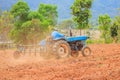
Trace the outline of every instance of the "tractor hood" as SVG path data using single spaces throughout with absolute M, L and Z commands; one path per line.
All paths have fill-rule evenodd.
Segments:
M 77 36 L 73 37 L 68 37 L 67 36 L 66 41 L 70 42 L 79 41 L 84 41 L 88 39 L 90 37 L 84 36 Z
M 84 36 L 77 36 L 73 37 L 66 37 L 62 38 L 64 37 L 59 38 L 61 37 L 54 39 L 52 40 L 67 40 L 65 41 L 69 42 L 82 41 L 84 41 L 88 39 L 90 37 Z M 45 46 L 46 44 L 46 40 L 45 39 L 41 41 L 40 41 L 39 45 L 41 46 Z

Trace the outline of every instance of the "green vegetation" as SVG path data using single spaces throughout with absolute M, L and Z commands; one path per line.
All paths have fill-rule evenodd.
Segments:
M 111 23 L 111 19 L 109 15 L 105 14 L 106 15 L 100 15 L 98 19 L 99 25 L 99 29 L 100 29 L 102 33 L 102 37 L 104 38 L 105 42 L 105 43 L 109 43 L 111 37 L 110 36 L 110 31 Z
M 46 31 L 50 31 L 49 30 L 48 26 L 55 26 L 57 22 L 57 7 L 53 5 L 41 4 L 40 5 L 38 9 L 38 11 L 30 11 L 30 9 L 27 3 L 22 1 L 18 1 L 17 3 L 12 6 L 14 7 L 12 7 L 10 12 L 12 13 L 10 14 L 13 14 L 15 22 L 14 21 L 14 26 L 11 31 L 10 33 L 11 39 L 13 39 L 15 43 L 27 44 L 31 44 L 29 43 L 33 44 L 37 43 L 42 37 Z
M 1 12 L 0 21 L 0 36 L 2 36 L 4 38 L 2 39 L 9 40 L 9 33 L 11 29 L 12 29 L 14 25 L 13 26 L 14 20 L 14 19 L 13 15 L 9 14 L 11 13 L 7 11 L 3 12 Z
M 47 4 L 40 4 L 38 11 L 44 18 L 44 20 L 48 21 L 49 23 L 49 25 L 56 25 L 57 23 L 57 16 L 58 18 L 57 11 L 57 7 L 53 5 Z
M 118 42 L 117 41 L 118 30 L 118 26 L 115 22 L 111 27 L 111 36 L 114 40 L 114 43 Z
M 90 16 L 91 18 L 91 14 L 90 9 L 92 5 L 92 0 L 75 0 L 72 6 L 71 6 L 73 18 L 73 20 L 77 23 L 78 27 L 77 25 L 78 29 L 83 29 L 87 27 L 88 27 L 89 21 Z M 80 32 L 80 34 L 81 34 L 81 33 Z
M 71 7 L 73 17 L 74 18 L 65 20 L 58 24 L 57 25 L 58 14 L 57 10 L 57 6 L 48 4 L 41 4 L 39 5 L 37 10 L 35 11 L 31 10 L 27 3 L 21 0 L 18 1 L 18 2 L 11 7 L 10 11 L 5 11 L 3 12 L 0 8 L 0 38 L 2 35 L 2 38 L 9 40 L 11 40 L 18 44 L 35 44 L 39 42 L 39 40 L 43 39 L 46 35 L 50 33 L 52 28 L 56 26 L 60 29 L 73 29 L 75 28 L 84 30 L 84 29 L 92 27 L 91 30 L 94 28 L 95 30 L 99 30 L 101 33 L 101 38 L 97 40 L 92 38 L 87 41 L 87 43 L 91 44 L 96 43 L 112 43 L 112 41 L 116 43 L 119 42 L 120 42 L 120 17 L 119 15 L 112 19 L 108 14 L 99 15 L 98 20 L 96 23 L 98 22 L 98 24 L 94 25 L 93 26 L 94 22 L 90 24 L 90 19 L 92 15 L 90 10 L 92 6 L 93 0 L 75 0 L 72 6 Z M 91 34 L 88 32 L 90 31 L 85 31 L 89 34 L 87 35 L 94 35 L 94 30 L 92 34 Z M 120 10 L 117 11 L 120 12 Z M 99 27 L 96 27 L 97 26 Z
M 87 42 L 87 44 L 104 44 L 104 40 L 102 39 L 96 40 L 88 39 Z
M 120 42 L 120 16 L 116 16 L 114 20 L 113 21 L 114 23 L 112 27 L 116 30 L 114 32 L 110 32 L 115 36 L 112 36 L 114 40 L 115 44 L 117 41 Z

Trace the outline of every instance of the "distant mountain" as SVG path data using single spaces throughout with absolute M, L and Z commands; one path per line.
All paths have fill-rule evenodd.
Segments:
M 63 21 L 62 20 L 71 18 L 71 14 L 69 13 L 71 13 L 70 6 L 73 4 L 74 0 L 25 0 L 29 5 L 32 10 L 37 10 L 40 3 L 50 4 L 57 5 L 58 9 L 59 21 Z M 118 10 L 116 9 L 120 8 L 120 0 L 94 0 L 91 10 L 92 12 L 92 19 L 97 19 L 98 15 L 103 14 L 108 14 L 112 17 L 113 17 L 118 14 Z M 0 0 L 0 6 L 2 9 L 3 10 L 9 10 L 13 4 L 17 2 L 17 0 Z

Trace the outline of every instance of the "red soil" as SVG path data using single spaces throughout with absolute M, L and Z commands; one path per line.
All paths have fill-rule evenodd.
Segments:
M 70 58 L 58 60 L 44 60 L 41 58 L 30 58 L 28 59 L 24 58 L 19 60 L 15 60 L 12 58 L 12 54 L 14 51 L 15 50 L 10 50 L 0 51 L 0 80 L 120 80 L 120 44 L 93 44 L 95 45 L 90 45 L 90 47 L 92 50 L 92 55 L 88 57 L 84 57 L 80 54 L 81 55 L 77 58 Z

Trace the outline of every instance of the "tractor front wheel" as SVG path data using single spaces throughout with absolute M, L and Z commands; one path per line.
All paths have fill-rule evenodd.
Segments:
M 87 47 L 83 47 L 81 53 L 82 51 L 82 55 L 86 57 L 87 56 L 91 55 L 91 49 L 90 48 L 86 46 Z

